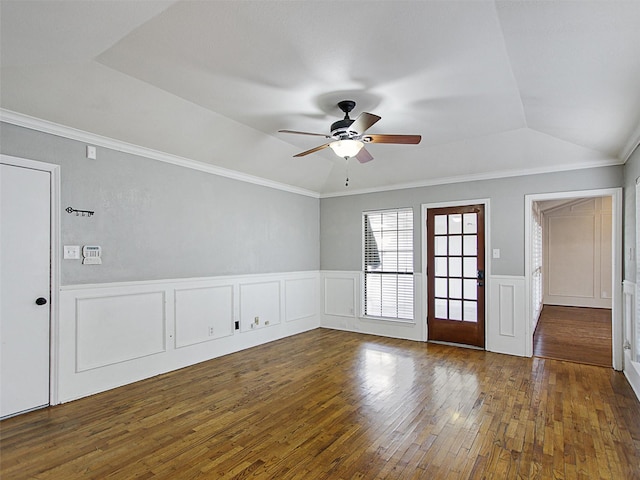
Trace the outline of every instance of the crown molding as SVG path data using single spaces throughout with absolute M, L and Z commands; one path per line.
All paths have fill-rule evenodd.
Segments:
M 66 126 L 6 109 L 0 108 L 0 121 L 34 130 L 109 149 L 156 160 L 199 171 L 244 182 L 314 198 L 329 198 L 434 186 L 540 174 L 621 165 L 625 163 L 637 147 L 640 139 L 640 125 L 624 149 L 620 159 L 608 159 L 582 163 L 578 165 L 563 165 L 552 167 L 545 167 L 438 178 L 416 182 L 376 187 L 349 191 L 321 193 L 247 174 L 140 146 Z
M 622 151 L 620 157 L 624 160 L 625 164 L 634 152 L 640 145 L 640 122 L 637 127 L 633 132 L 629 140 L 626 144 Z
M 418 188 L 450 184 L 490 180 L 505 178 L 552 173 L 621 165 L 624 164 L 624 160 L 614 159 L 601 160 L 581 163 L 578 165 L 563 165 L 552 167 L 542 167 L 529 169 L 511 170 L 507 171 L 446 177 L 416 182 L 349 191 L 350 192 L 334 192 L 321 194 L 319 198 L 328 198 L 355 195 L 375 193 L 405 189 Z
M 244 182 L 314 198 L 320 198 L 319 193 L 309 190 L 251 175 L 186 158 L 170 154 L 77 129 L 9 110 L 0 108 L 0 121 L 15 125 L 77 141 L 125 153 L 144 157 L 203 172 Z

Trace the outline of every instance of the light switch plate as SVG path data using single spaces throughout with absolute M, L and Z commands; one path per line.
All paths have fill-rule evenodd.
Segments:
M 493 253 L 492 257 L 495 259 L 499 259 L 500 257 L 500 249 L 493 249 Z
M 80 246 L 74 245 L 65 245 L 64 247 L 63 258 L 66 259 L 80 259 Z

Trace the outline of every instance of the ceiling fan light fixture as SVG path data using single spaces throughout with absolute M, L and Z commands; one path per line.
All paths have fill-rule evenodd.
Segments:
M 357 140 L 346 139 L 342 140 L 335 141 L 329 144 L 329 146 L 334 152 L 338 156 L 342 158 L 347 158 L 356 156 L 363 147 L 364 143 Z

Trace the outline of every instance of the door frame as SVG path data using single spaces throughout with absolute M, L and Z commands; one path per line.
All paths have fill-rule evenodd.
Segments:
M 612 197 L 612 315 L 612 365 L 615 370 L 623 370 L 623 332 L 622 309 L 622 261 L 623 219 L 622 215 L 623 201 L 623 187 L 610 188 L 525 195 L 525 304 L 526 308 L 525 343 L 525 355 L 529 357 L 533 356 L 533 330 L 531 282 L 531 267 L 533 215 L 532 214 L 533 202 L 549 200 L 572 198 Z
M 23 158 L 0 154 L 0 163 L 12 166 L 48 172 L 50 176 L 50 259 L 51 263 L 50 272 L 50 359 L 49 386 L 49 405 L 58 405 L 58 376 L 59 366 L 58 362 L 59 356 L 58 352 L 59 338 L 59 308 L 60 274 L 60 203 L 60 167 L 61 166 Z
M 427 323 L 428 313 L 428 292 L 427 269 L 427 248 L 428 244 L 427 231 L 427 210 L 436 208 L 457 207 L 480 204 L 484 206 L 485 266 L 485 327 L 484 331 L 485 339 L 485 345 L 484 349 L 488 351 L 488 330 L 487 326 L 489 319 L 489 302 L 487 285 L 491 274 L 491 258 L 489 254 L 491 251 L 490 245 L 491 241 L 490 222 L 490 198 L 482 198 L 480 199 L 473 199 L 444 202 L 421 204 L 421 262 L 422 272 L 420 276 L 421 282 L 421 294 L 422 310 L 420 313 L 423 327 L 422 332 L 422 340 L 426 342 L 428 339 L 428 327 Z

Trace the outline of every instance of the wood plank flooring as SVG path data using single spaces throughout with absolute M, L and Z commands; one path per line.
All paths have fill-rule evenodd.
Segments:
M 545 305 L 540 316 L 534 337 L 534 356 L 571 361 L 581 363 L 612 367 L 612 341 L 611 310 L 604 309 L 558 306 Z
M 194 478 L 255 479 L 612 479 L 640 479 L 640 405 L 623 375 L 611 369 L 546 359 L 515 357 L 443 345 L 415 342 L 319 329 L 69 403 L 0 421 L 0 476 L 4 479 L 190 479 Z

